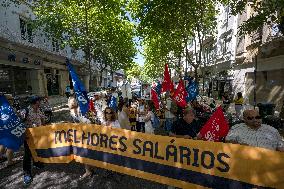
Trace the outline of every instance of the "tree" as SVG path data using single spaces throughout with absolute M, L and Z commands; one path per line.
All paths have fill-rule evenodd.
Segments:
M 239 30 L 240 34 L 249 34 L 257 30 L 263 26 L 265 24 L 277 24 L 280 30 L 284 35 L 284 0 L 260 0 L 262 1 L 256 0 L 230 0 L 229 2 L 233 11 L 233 14 L 237 14 L 241 13 L 245 10 L 246 6 L 250 6 L 254 12 L 254 14 L 240 26 Z
M 194 67 L 196 80 L 198 81 L 198 75 L 197 71 L 202 63 L 202 58 L 203 42 L 204 38 L 214 33 L 216 26 L 215 18 L 217 11 L 216 6 L 219 1 L 205 0 L 193 1 L 195 0 L 179 0 L 177 1 L 165 0 L 147 1 L 141 0 L 130 1 L 130 9 L 133 17 L 137 19 L 139 23 L 138 29 L 146 44 L 146 70 L 151 70 L 150 76 L 157 76 L 157 72 L 162 68 L 165 63 L 173 64 L 173 63 L 177 64 L 178 70 L 181 70 L 181 61 L 184 56 L 185 58 L 185 63 Z M 195 40 L 195 61 L 189 56 L 188 47 L 188 43 L 191 39 Z
M 126 70 L 126 75 L 128 80 L 133 80 L 131 79 L 135 78 L 143 82 L 144 83 L 151 83 L 153 80 L 149 77 L 147 75 L 143 69 L 138 63 L 134 62 L 132 62 L 131 66 L 129 66 Z
M 30 5 L 36 16 L 35 25 L 48 33 L 50 38 L 54 38 L 61 41 L 62 46 L 68 45 L 75 49 L 82 49 L 85 55 L 86 62 L 88 66 L 89 75 L 92 76 L 92 71 L 91 64 L 93 59 L 95 63 L 100 63 L 101 72 L 108 66 L 113 70 L 124 68 L 131 62 L 135 55 L 135 45 L 133 41 L 134 33 L 132 24 L 128 21 L 124 7 L 126 2 L 123 0 L 109 0 L 105 1 L 85 0 L 79 0 L 75 1 L 71 0 L 39 0 Z

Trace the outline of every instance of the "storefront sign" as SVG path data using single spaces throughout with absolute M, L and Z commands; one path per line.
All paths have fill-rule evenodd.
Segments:
M 9 80 L 9 71 L 7 70 L 0 69 L 0 79 L 1 81 L 5 80 Z
M 22 62 L 25 63 L 29 63 L 29 59 L 26 57 L 22 59 Z
M 41 64 L 40 60 L 34 60 L 34 65 L 40 65 Z
M 11 54 L 8 55 L 8 59 L 11 63 L 13 61 L 14 63 L 16 59 L 16 55 L 11 53 Z

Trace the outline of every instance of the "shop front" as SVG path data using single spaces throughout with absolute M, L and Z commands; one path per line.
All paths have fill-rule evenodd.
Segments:
M 29 82 L 29 78 L 31 70 L 24 68 L 13 66 L 0 65 L 0 91 L 6 93 L 17 95 L 31 93 L 32 91 L 31 83 Z

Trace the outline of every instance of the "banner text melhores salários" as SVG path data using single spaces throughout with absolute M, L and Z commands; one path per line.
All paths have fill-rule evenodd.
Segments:
M 157 159 L 162 160 L 178 162 L 183 164 L 190 165 L 194 167 L 199 167 L 201 166 L 206 169 L 210 169 L 215 168 L 221 172 L 228 172 L 230 168 L 229 164 L 226 161 L 226 159 L 230 158 L 228 154 L 224 153 L 218 153 L 217 155 L 210 151 L 201 151 L 197 148 L 191 148 L 187 146 L 176 146 L 174 143 L 175 139 L 171 139 L 169 143 L 164 150 L 165 153 L 161 153 L 162 150 L 158 142 L 147 141 L 138 138 L 134 138 L 131 144 L 132 146 L 130 152 L 135 155 L 140 155 Z M 126 152 L 128 148 L 126 142 L 128 138 L 124 136 L 110 135 L 112 136 L 102 133 L 94 133 L 75 130 L 71 129 L 64 131 L 66 130 L 55 131 L 54 138 L 55 144 L 60 143 L 69 142 L 85 144 L 92 146 L 96 146 L 110 149 L 115 151 Z M 217 162 L 221 165 L 216 166 Z

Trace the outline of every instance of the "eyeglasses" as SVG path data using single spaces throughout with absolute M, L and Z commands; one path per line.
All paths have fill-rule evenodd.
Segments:
M 105 114 L 113 114 L 113 112 L 105 112 Z
M 254 120 L 258 119 L 261 119 L 261 116 L 257 116 L 253 117 L 248 116 L 247 119 L 249 120 L 251 120 L 256 119 Z

